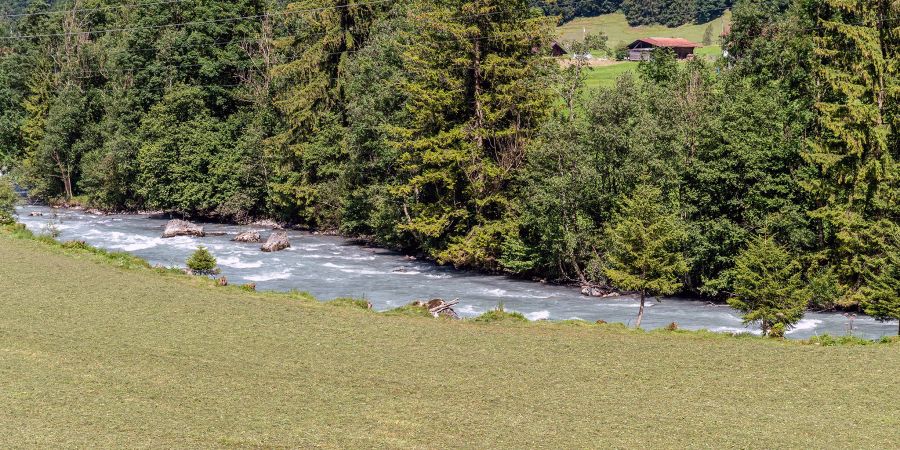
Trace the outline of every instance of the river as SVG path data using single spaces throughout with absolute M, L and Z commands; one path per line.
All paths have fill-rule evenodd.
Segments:
M 207 247 L 217 259 L 223 275 L 233 284 L 255 283 L 260 290 L 285 291 L 295 289 L 308 292 L 323 300 L 344 297 L 366 298 L 379 311 L 404 305 L 414 300 L 436 298 L 461 299 L 457 311 L 461 316 L 472 317 L 494 308 L 502 302 L 507 310 L 521 312 L 531 320 L 582 320 L 633 323 L 639 302 L 631 297 L 603 299 L 585 297 L 576 289 L 440 267 L 429 262 L 409 260 L 403 255 L 386 250 L 355 245 L 346 238 L 315 235 L 298 231 L 288 231 L 292 248 L 278 253 L 261 253 L 258 244 L 243 244 L 230 242 L 236 233 L 253 229 L 260 230 L 264 240 L 270 232 L 259 227 L 216 224 L 204 224 L 207 233 L 225 233 L 221 236 L 160 238 L 166 221 L 142 215 L 95 215 L 72 209 L 52 209 L 40 206 L 25 206 L 18 209 L 19 220 L 35 233 L 46 233 L 50 222 L 60 233 L 59 240 L 80 240 L 104 249 L 129 252 L 156 265 L 183 267 L 186 259 L 201 244 Z M 737 311 L 725 305 L 715 305 L 699 300 L 667 298 L 661 302 L 649 301 L 642 326 L 647 329 L 663 327 L 674 321 L 683 329 L 706 329 L 717 332 L 757 332 L 755 327 L 745 327 Z M 838 313 L 809 313 L 786 335 L 791 338 L 806 338 L 819 334 L 843 335 L 848 333 L 848 318 Z M 872 339 L 896 334 L 897 322 L 881 323 L 866 315 L 854 319 L 853 335 Z M 33 211 L 44 216 L 30 216 Z

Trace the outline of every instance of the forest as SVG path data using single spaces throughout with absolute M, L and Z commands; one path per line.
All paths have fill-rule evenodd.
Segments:
M 577 17 L 590 17 L 620 11 L 624 13 L 630 25 L 634 26 L 654 24 L 661 24 L 674 27 L 689 23 L 705 23 L 722 15 L 725 11 L 733 6 L 735 0 L 567 0 L 563 0 L 546 2 L 538 0 L 533 0 L 531 4 L 539 7 L 549 15 L 558 16 L 560 21 L 565 22 Z
M 900 202 L 898 53 L 900 49 L 900 4 L 891 0 L 741 0 L 734 5 L 731 32 L 723 39 L 728 59 L 679 61 L 665 51 L 619 79 L 614 89 L 584 90 L 586 64 L 562 64 L 547 55 L 559 19 L 526 0 L 299 1 L 285 4 L 266 0 L 158 0 L 154 1 L 70 0 L 54 4 L 32 0 L 18 13 L 4 13 L 0 36 L 0 166 L 36 200 L 116 211 L 161 210 L 192 217 L 241 222 L 268 217 L 306 228 L 337 231 L 454 266 L 551 281 L 615 287 L 655 294 L 683 293 L 722 298 L 738 296 L 734 306 L 758 312 L 789 300 L 790 308 L 861 309 L 880 318 L 900 317 Z M 794 320 L 781 308 L 763 321 L 763 328 Z M 574 2 L 586 11 L 603 12 L 617 2 Z

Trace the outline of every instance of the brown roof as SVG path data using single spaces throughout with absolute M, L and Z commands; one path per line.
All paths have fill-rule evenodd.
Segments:
M 669 48 L 678 47 L 685 47 L 698 48 L 703 46 L 701 45 L 682 38 L 662 38 L 653 37 L 647 38 L 639 39 L 631 44 L 629 47 L 633 46 L 640 41 L 658 47 L 665 47 Z

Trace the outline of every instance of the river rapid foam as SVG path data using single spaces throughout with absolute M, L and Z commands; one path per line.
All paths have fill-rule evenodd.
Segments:
M 97 247 L 128 252 L 145 259 L 156 266 L 181 267 L 197 245 L 206 246 L 217 259 L 222 272 L 232 284 L 255 283 L 260 290 L 286 291 L 294 289 L 308 292 L 323 300 L 344 297 L 366 298 L 377 310 L 386 310 L 417 300 L 436 298 L 460 299 L 459 314 L 465 317 L 472 317 L 503 304 L 506 310 L 520 312 L 531 320 L 565 320 L 575 318 L 590 321 L 600 320 L 633 324 L 639 301 L 630 297 L 602 299 L 584 297 L 575 289 L 450 269 L 427 262 L 410 260 L 403 255 L 382 249 L 359 246 L 344 238 L 314 235 L 297 231 L 288 231 L 292 246 L 287 252 L 261 253 L 258 244 L 235 243 L 230 240 L 240 232 L 260 228 L 218 224 L 203 224 L 209 234 L 224 233 L 203 238 L 183 237 L 164 239 L 160 237 L 166 221 L 139 215 L 98 216 L 77 210 L 27 206 L 18 209 L 19 220 L 36 233 L 46 232 L 50 225 L 60 232 L 59 240 L 82 240 Z M 725 305 L 714 305 L 698 300 L 667 298 L 660 302 L 650 299 L 642 325 L 646 329 L 659 328 L 675 321 L 682 329 L 707 329 L 712 331 L 758 333 L 757 328 L 744 326 L 738 312 Z M 807 338 L 818 334 L 845 335 L 848 330 L 848 319 L 841 314 L 808 312 L 802 320 L 786 334 L 790 338 Z M 852 334 L 871 339 L 896 334 L 896 322 L 881 323 L 868 316 L 859 316 L 854 321 Z M 269 230 L 261 230 L 264 239 L 269 235 Z M 44 216 L 31 216 L 32 211 Z

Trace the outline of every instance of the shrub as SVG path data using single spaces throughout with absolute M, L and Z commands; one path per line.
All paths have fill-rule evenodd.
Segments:
M 18 196 L 15 192 L 10 181 L 5 178 L 0 178 L 0 224 L 9 224 L 14 222 L 15 207 L 19 200 Z
M 203 246 L 199 246 L 197 249 L 186 262 L 188 268 L 195 273 L 203 275 L 209 275 L 218 273 L 217 262 L 213 255 Z
M 482 323 L 501 322 L 528 322 L 528 319 L 522 314 L 518 312 L 506 312 L 503 305 L 501 302 L 496 309 L 488 311 L 475 318 L 474 321 Z

